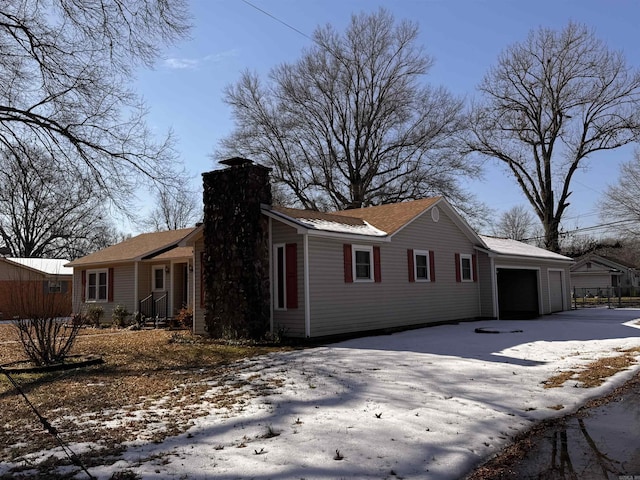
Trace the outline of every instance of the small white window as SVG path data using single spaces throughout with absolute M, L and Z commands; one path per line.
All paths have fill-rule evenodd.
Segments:
M 91 270 L 87 271 L 86 300 L 95 302 L 98 301 L 107 301 L 108 295 L 108 281 L 107 283 L 108 272 L 107 268 L 102 270 Z
M 354 281 L 373 281 L 373 247 L 369 246 L 354 246 L 352 247 L 353 251 L 353 275 Z
M 153 266 L 153 275 L 152 279 L 153 285 L 153 291 L 165 291 L 165 266 Z
M 61 293 L 62 289 L 62 286 L 60 281 L 54 280 L 49 280 L 48 283 L 48 292 L 51 293 Z
M 429 270 L 429 252 L 420 250 L 414 250 L 414 272 L 416 281 L 430 281 Z
M 472 256 L 467 254 L 460 254 L 460 265 L 461 279 L 464 283 L 464 281 L 473 281 L 472 260 Z

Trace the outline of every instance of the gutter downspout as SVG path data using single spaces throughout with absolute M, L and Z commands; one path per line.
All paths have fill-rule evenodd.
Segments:
M 308 234 L 304 233 L 303 236 L 304 260 L 304 282 L 305 318 L 305 337 L 308 338 L 312 335 L 310 335 L 311 326 L 310 309 L 309 274 L 309 253 Z
M 273 335 L 274 329 L 274 318 L 273 295 L 273 272 L 274 268 L 273 263 L 273 254 L 272 231 L 272 219 L 269 215 L 268 220 L 268 237 L 269 259 L 269 298 L 270 320 L 270 331 Z

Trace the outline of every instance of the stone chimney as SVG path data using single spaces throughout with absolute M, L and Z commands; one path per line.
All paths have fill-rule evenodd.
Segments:
M 261 212 L 261 205 L 271 205 L 272 199 L 269 178 L 270 169 L 257 164 L 247 159 L 235 157 L 219 162 L 227 168 L 203 174 L 204 230 L 205 249 L 203 262 L 205 297 L 205 322 L 210 335 L 216 337 L 234 337 L 259 338 L 268 331 L 270 316 L 268 219 Z

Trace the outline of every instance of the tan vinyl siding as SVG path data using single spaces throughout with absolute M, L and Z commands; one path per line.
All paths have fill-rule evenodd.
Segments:
M 105 317 L 111 321 L 111 311 L 116 304 L 124 305 L 129 312 L 132 313 L 138 310 L 138 306 L 133 303 L 135 302 L 134 295 L 135 286 L 134 271 L 134 263 L 114 267 L 114 280 L 113 284 L 114 288 L 113 299 L 115 300 L 111 303 L 108 303 L 110 310 L 107 314 L 107 308 L 105 305 Z
M 594 293 L 599 288 L 605 288 L 611 286 L 611 274 L 607 272 L 605 273 L 600 273 L 584 275 L 578 275 L 574 273 L 571 277 L 572 287 L 577 288 L 585 289 L 585 288 L 594 290 Z M 582 292 L 578 292 L 579 295 Z
M 459 319 L 479 317 L 479 282 L 456 282 L 455 267 L 455 253 L 474 254 L 474 245 L 442 210 L 439 222 L 434 222 L 430 215 L 423 215 L 394 236 L 390 243 L 380 243 L 382 281 L 378 283 L 344 283 L 343 241 L 310 237 L 310 279 L 311 337 L 424 324 Z M 407 249 L 434 251 L 436 282 L 408 282 L 408 270 Z
M 304 285 L 304 251 L 303 236 L 297 233 L 295 229 L 276 221 L 272 221 L 271 239 L 272 245 L 297 243 L 297 273 L 298 295 L 298 308 L 281 310 L 273 308 L 273 324 L 274 332 L 281 332 L 290 337 L 305 337 L 305 319 L 304 314 L 305 310 Z M 276 279 L 273 270 L 276 264 L 275 257 L 271 264 L 272 271 L 271 278 Z M 272 306 L 276 305 L 273 296 L 275 291 L 272 287 Z
M 75 267 L 73 278 L 73 307 L 74 313 L 82 313 L 87 311 L 90 307 L 95 305 L 103 307 L 104 311 L 104 315 L 102 318 L 102 323 L 107 324 L 111 323 L 113 310 L 116 305 L 124 305 L 128 311 L 132 314 L 138 310 L 138 306 L 134 303 L 134 264 L 132 263 L 118 265 L 83 268 Z M 93 270 L 108 269 L 113 267 L 113 302 L 82 302 L 82 270 Z

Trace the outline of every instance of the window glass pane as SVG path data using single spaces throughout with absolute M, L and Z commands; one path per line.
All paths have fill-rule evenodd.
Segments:
M 468 258 L 463 258 L 461 259 L 462 263 L 462 278 L 465 280 L 470 280 L 471 278 L 471 260 Z
M 88 278 L 88 282 L 87 299 L 90 300 L 95 300 L 96 298 L 96 289 L 97 277 L 96 273 L 89 273 Z
M 159 268 L 154 270 L 154 289 L 159 290 L 163 290 L 164 288 L 164 270 L 161 268 Z
M 107 298 L 107 272 L 99 272 L 98 277 L 98 294 L 97 299 L 100 300 L 106 300 Z
M 355 253 L 356 278 L 361 279 L 370 279 L 371 275 L 370 252 L 368 251 L 356 250 Z
M 418 254 L 415 256 L 416 266 L 416 278 L 421 279 L 428 279 L 427 259 L 427 255 Z

